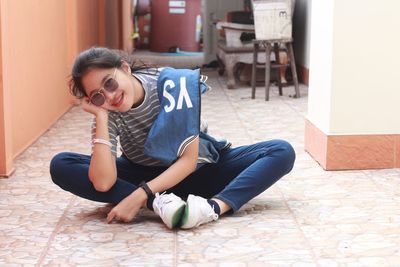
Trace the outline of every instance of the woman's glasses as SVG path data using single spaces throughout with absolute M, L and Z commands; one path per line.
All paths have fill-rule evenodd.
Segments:
M 91 103 L 96 106 L 102 106 L 105 102 L 106 99 L 103 90 L 107 90 L 106 91 L 111 93 L 116 91 L 119 85 L 117 81 L 115 79 L 117 68 L 115 68 L 115 70 L 112 77 L 111 77 L 106 80 L 101 88 L 92 92 L 89 97 Z

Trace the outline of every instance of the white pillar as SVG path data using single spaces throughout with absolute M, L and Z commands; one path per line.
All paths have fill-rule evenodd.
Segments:
M 400 70 L 398 66 L 400 55 L 398 48 L 400 44 L 400 19 L 398 15 L 400 1 L 388 1 L 382 2 L 370 0 L 324 0 L 326 1 L 312 1 L 311 24 L 309 101 L 305 132 L 306 150 L 326 169 L 359 169 L 400 167 L 400 84 L 396 78 L 400 78 Z

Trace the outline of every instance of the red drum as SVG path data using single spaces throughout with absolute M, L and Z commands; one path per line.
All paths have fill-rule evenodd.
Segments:
M 150 45 L 150 51 L 159 52 L 174 52 L 178 49 L 182 51 L 188 51 L 195 52 L 199 51 L 200 47 L 201 21 L 201 0 L 151 0 L 151 22 Z

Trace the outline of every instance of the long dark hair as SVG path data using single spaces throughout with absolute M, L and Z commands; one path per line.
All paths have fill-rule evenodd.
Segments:
M 132 74 L 133 72 L 143 71 L 143 73 L 148 73 L 149 68 L 156 68 L 156 66 L 151 66 L 140 61 L 139 62 L 134 60 L 126 53 L 120 50 L 115 50 L 103 47 L 93 47 L 80 53 L 75 60 L 68 83 L 71 94 L 78 98 L 82 98 L 86 96 L 86 93 L 83 87 L 82 82 L 82 77 L 89 71 L 95 69 L 120 68 L 122 64 L 122 61 L 126 61 L 130 65 Z M 148 74 L 154 74 L 154 70 L 153 73 Z

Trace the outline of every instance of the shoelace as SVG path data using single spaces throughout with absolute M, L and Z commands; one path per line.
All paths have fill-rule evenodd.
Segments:
M 205 219 L 199 220 L 199 221 L 196 225 L 196 227 L 204 223 L 210 222 L 212 220 L 217 220 L 219 216 L 214 211 L 213 207 L 212 207 L 209 205 L 210 208 L 207 207 L 205 211 L 204 208 L 202 211 L 207 215 L 203 218 Z
M 158 193 L 156 193 L 156 196 L 154 200 L 154 204 L 156 208 L 157 208 L 160 213 L 159 215 L 162 216 L 164 216 L 164 210 L 165 204 L 171 203 L 174 199 L 174 197 L 173 196 L 169 194 L 165 194 L 165 192 L 164 191 L 161 195 Z

